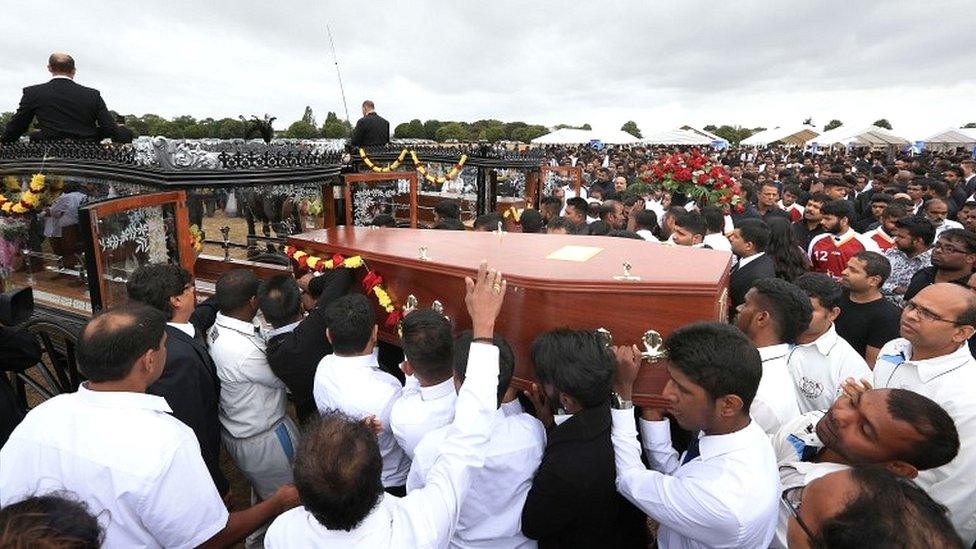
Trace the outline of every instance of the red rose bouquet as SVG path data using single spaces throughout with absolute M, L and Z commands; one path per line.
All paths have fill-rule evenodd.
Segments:
M 650 169 L 641 176 L 643 181 L 659 185 L 669 192 L 679 192 L 702 206 L 714 205 L 722 208 L 725 213 L 741 213 L 745 208 L 746 199 L 739 184 L 733 180 L 722 166 L 712 162 L 696 148 L 689 153 L 676 153 L 662 157 L 651 164 Z

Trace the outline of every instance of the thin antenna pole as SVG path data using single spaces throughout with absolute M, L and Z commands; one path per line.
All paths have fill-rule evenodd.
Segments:
M 348 108 L 344 91 L 344 87 L 342 82 L 340 69 L 335 50 L 331 30 L 328 24 L 326 25 L 330 43 L 330 47 L 332 54 L 338 78 L 339 85 L 343 103 L 347 122 L 351 122 L 349 115 Z

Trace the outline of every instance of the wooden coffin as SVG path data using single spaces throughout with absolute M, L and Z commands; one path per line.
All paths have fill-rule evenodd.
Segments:
M 436 299 L 459 331 L 471 327 L 464 303 L 464 278 L 475 274 L 482 259 L 487 259 L 490 266 L 501 270 L 508 282 L 507 295 L 495 329 L 511 343 L 516 355 L 516 385 L 523 389 L 534 379 L 530 355 L 531 343 L 538 333 L 557 328 L 588 329 L 604 328 L 612 333 L 614 344 L 639 344 L 645 331 L 652 329 L 666 337 L 671 331 L 692 321 L 725 319 L 727 288 L 731 256 L 728 252 L 666 246 L 623 238 L 511 233 L 476 233 L 472 232 L 351 227 L 339 227 L 303 233 L 289 238 L 289 244 L 316 257 L 330 258 L 333 254 L 358 255 L 381 277 L 395 307 L 402 308 L 411 294 L 416 297 L 419 307 L 430 307 Z M 635 390 L 635 401 L 642 405 L 662 405 L 660 394 L 668 379 L 665 360 L 644 362 Z M 381 338 L 392 343 L 399 343 L 396 328 L 383 326 L 387 313 L 377 308 Z M 554 253 L 574 255 L 569 247 L 588 247 L 596 254 L 586 260 L 577 252 L 575 259 L 552 259 Z M 625 277 L 624 262 L 630 265 L 630 278 Z M 426 247 L 426 260 L 420 259 L 420 247 Z

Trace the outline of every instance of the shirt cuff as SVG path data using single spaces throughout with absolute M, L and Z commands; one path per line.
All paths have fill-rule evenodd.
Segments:
M 636 437 L 637 433 L 634 418 L 634 409 L 612 409 L 611 407 L 612 427 L 614 432 L 624 435 L 632 435 Z
M 655 421 L 651 421 L 639 419 L 640 434 L 645 445 L 649 445 L 652 441 L 657 443 L 666 442 L 669 447 L 671 443 L 670 422 L 666 419 Z

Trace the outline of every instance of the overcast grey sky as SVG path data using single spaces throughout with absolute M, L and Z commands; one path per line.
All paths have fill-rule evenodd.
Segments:
M 378 112 L 395 124 L 414 118 L 520 120 L 547 125 L 588 122 L 599 128 L 616 129 L 629 118 L 637 121 L 645 135 L 687 124 L 794 125 L 811 116 L 820 127 L 833 117 L 860 127 L 884 116 L 906 137 L 920 139 L 943 128 L 976 120 L 976 72 L 972 45 L 976 42 L 976 1 L 786 1 L 782 0 L 578 2 L 566 1 L 411 2 L 231 1 L 0 1 L 4 22 L 0 38 L 0 111 L 15 110 L 23 86 L 47 80 L 46 57 L 54 50 L 75 55 L 79 82 L 100 89 L 110 108 L 124 113 L 220 117 L 272 113 L 281 129 L 300 117 L 306 104 L 312 106 L 320 123 L 329 109 L 344 115 L 326 29 L 331 26 L 353 121 L 364 98 L 374 99 Z

